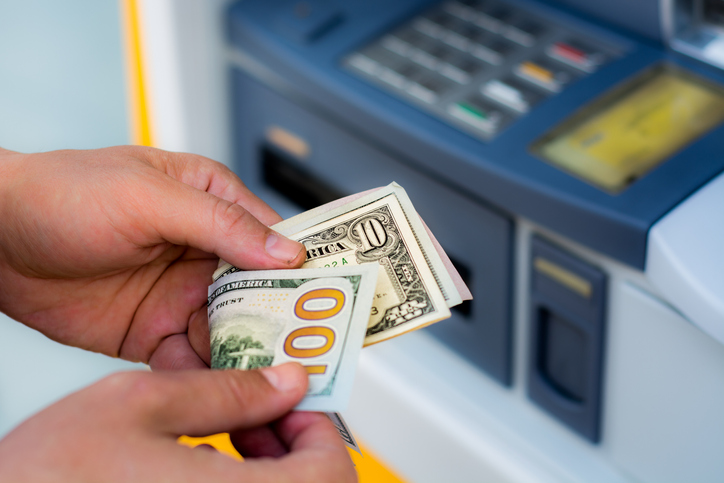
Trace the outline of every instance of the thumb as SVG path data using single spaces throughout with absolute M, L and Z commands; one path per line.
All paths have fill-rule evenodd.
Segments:
M 214 254 L 238 267 L 246 269 L 262 269 L 293 268 L 303 264 L 305 256 L 302 244 L 278 234 L 255 218 L 251 213 L 241 206 L 175 180 L 169 177 L 165 186 L 153 202 L 157 209 L 152 211 L 154 219 L 149 220 L 163 240 L 179 245 L 189 246 Z
M 206 370 L 178 371 L 152 375 L 161 377 L 153 390 L 153 396 L 149 398 L 150 404 L 143 412 L 149 413 L 158 430 L 178 435 L 203 436 L 217 433 L 257 427 L 278 419 L 293 409 L 305 395 L 307 387 L 307 373 L 300 364 L 288 363 L 278 366 L 249 371 L 231 370 L 210 371 Z

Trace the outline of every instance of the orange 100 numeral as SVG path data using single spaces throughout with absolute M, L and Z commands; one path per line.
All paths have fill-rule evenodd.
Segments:
M 318 326 L 300 328 L 291 332 L 287 337 L 284 344 L 285 353 L 291 357 L 300 358 L 308 358 L 320 356 L 328 352 L 334 344 L 335 334 L 333 330 L 327 327 Z M 345 302 L 345 293 L 337 289 L 326 288 L 311 290 L 300 297 L 297 301 L 294 308 L 295 315 L 303 320 L 320 320 L 330 318 L 336 315 L 343 309 Z M 323 345 L 313 348 L 300 348 L 294 347 L 294 343 L 297 338 L 311 336 L 323 337 L 325 341 Z M 330 300 L 334 303 L 333 307 L 316 310 L 311 310 L 305 307 L 309 301 Z M 306 366 L 308 374 L 324 374 L 326 370 L 326 364 Z
M 320 320 L 330 318 L 338 314 L 344 306 L 345 300 L 345 293 L 338 289 L 327 288 L 312 290 L 301 296 L 297 301 L 294 308 L 294 312 L 296 316 L 303 320 Z M 316 300 L 326 300 L 324 299 L 333 301 L 335 305 L 330 308 L 317 310 L 309 310 L 304 306 L 308 302 Z
M 287 355 L 297 358 L 307 358 L 320 356 L 328 352 L 334 344 L 335 338 L 335 333 L 331 328 L 316 326 L 314 327 L 306 327 L 294 330 L 285 340 L 284 349 Z M 298 348 L 294 347 L 294 343 L 297 338 L 309 336 L 320 336 L 324 338 L 325 342 L 322 346 L 314 348 Z M 312 365 L 304 365 L 309 375 L 326 373 L 327 364 L 316 364 Z
M 335 334 L 333 330 L 327 327 L 317 326 L 312 327 L 305 327 L 297 329 L 291 332 L 287 337 L 284 344 L 284 349 L 286 354 L 292 357 L 299 358 L 307 358 L 320 356 L 328 352 L 333 346 L 335 339 Z M 313 336 L 323 337 L 325 341 L 323 345 L 313 348 L 300 348 L 294 347 L 295 339 Z

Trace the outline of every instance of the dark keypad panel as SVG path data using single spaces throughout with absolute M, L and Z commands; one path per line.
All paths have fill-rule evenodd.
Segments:
M 407 99 L 481 139 L 489 140 L 544 100 L 559 93 L 571 83 L 591 73 L 620 54 L 619 48 L 540 16 L 498 0 L 458 0 L 446 2 L 414 18 L 365 47 L 344 58 L 343 65 L 349 70 Z

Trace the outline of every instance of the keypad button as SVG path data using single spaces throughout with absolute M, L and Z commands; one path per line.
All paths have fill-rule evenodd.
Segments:
M 388 68 L 383 69 L 379 70 L 377 75 L 379 79 L 394 87 L 398 89 L 404 89 L 407 83 L 406 78 L 393 70 Z
M 449 80 L 435 73 L 429 73 L 419 78 L 408 86 L 407 92 L 412 95 L 430 104 L 437 102 L 438 98 L 456 85 Z
M 447 2 L 444 6 L 445 11 L 454 16 L 465 22 L 472 22 L 476 19 L 478 14 L 476 10 L 467 5 L 458 2 L 452 1 L 454 2 Z
M 447 111 L 450 115 L 483 132 L 489 135 L 494 134 L 502 128 L 505 123 L 511 120 L 511 116 L 507 115 L 501 109 L 478 95 L 461 101 L 449 104 Z
M 415 64 L 410 61 L 404 61 L 388 67 L 393 70 L 400 75 L 407 79 L 414 78 L 418 76 L 421 72 L 421 68 Z
M 506 27 L 507 20 L 511 17 L 513 10 L 507 7 L 498 5 L 487 6 L 489 5 L 483 5 L 479 12 L 475 22 L 476 24 L 485 29 L 495 33 L 501 33 Z
M 376 76 L 378 70 L 380 66 L 377 62 L 371 59 L 365 55 L 361 53 L 356 53 L 351 56 L 346 61 L 347 65 L 353 68 L 363 72 L 369 75 Z
M 493 79 L 485 83 L 481 88 L 481 93 L 487 97 L 513 109 L 521 113 L 526 113 L 536 104 L 547 96 L 543 92 L 513 77 L 508 77 L 502 80 Z
M 513 14 L 514 10 L 509 7 L 501 5 L 496 5 L 492 6 L 484 6 L 480 12 L 502 23 L 507 23 Z
M 447 31 L 442 38 L 445 43 L 456 48 L 461 51 L 467 51 L 470 44 L 470 40 L 464 36 L 455 31 Z
M 401 58 L 402 57 L 379 45 L 375 45 L 361 51 L 363 55 L 381 67 L 389 67 L 398 63 Z
M 527 17 L 519 16 L 517 18 L 513 19 L 508 23 L 506 28 L 503 33 L 505 37 L 524 46 L 529 47 L 534 46 L 536 41 L 544 34 L 545 30 L 542 24 Z
M 572 39 L 570 40 L 557 42 L 548 47 L 547 54 L 557 60 L 573 66 L 589 73 L 594 71 L 607 60 L 606 54 L 580 40 Z
M 545 88 L 553 92 L 560 92 L 562 88 L 574 80 L 579 76 L 569 68 L 566 68 L 561 64 L 544 57 L 536 57 L 535 59 L 523 61 L 515 67 L 515 73 L 520 77 L 528 81 Z
M 424 17 L 444 29 L 455 30 L 461 23 L 460 19 L 454 15 L 445 11 L 437 11 Z
M 432 21 L 427 18 L 422 17 L 415 20 L 413 24 L 414 28 L 420 32 L 430 37 L 435 39 L 439 38 L 445 29 L 438 24 Z
M 437 42 L 426 42 L 419 45 L 418 44 L 418 48 L 423 51 L 435 58 L 442 61 L 448 61 L 446 60 L 453 57 L 457 54 L 456 50 L 445 44 Z
M 395 53 L 401 56 L 406 57 L 409 55 L 413 47 L 408 43 L 393 35 L 388 35 L 381 40 L 381 45 L 390 51 Z
M 418 30 L 412 27 L 406 27 L 399 30 L 394 33 L 394 36 L 400 40 L 412 46 L 416 46 L 430 38 Z
M 470 48 L 470 52 L 478 58 L 494 65 L 502 64 L 506 58 L 517 50 L 517 46 L 511 42 L 502 38 L 488 34 L 479 36 L 476 43 Z
M 426 68 L 431 70 L 435 70 L 439 64 L 439 60 L 435 57 L 424 51 L 419 49 L 415 49 L 410 55 L 410 59 L 422 66 Z
M 460 27 L 456 32 L 459 35 L 465 38 L 470 42 L 474 43 L 478 43 L 480 39 L 489 37 L 491 34 L 484 30 L 472 24 L 468 23 Z

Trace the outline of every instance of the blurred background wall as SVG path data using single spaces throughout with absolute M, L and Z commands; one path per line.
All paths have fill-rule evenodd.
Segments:
M 71 148 L 86 149 L 130 143 L 129 135 L 119 4 L 114 0 L 24 0 L 23 2 L 0 2 L 0 147 L 23 152 L 32 152 Z M 143 366 L 60 345 L 0 313 L 0 438 L 27 417 L 54 401 L 114 371 Z

